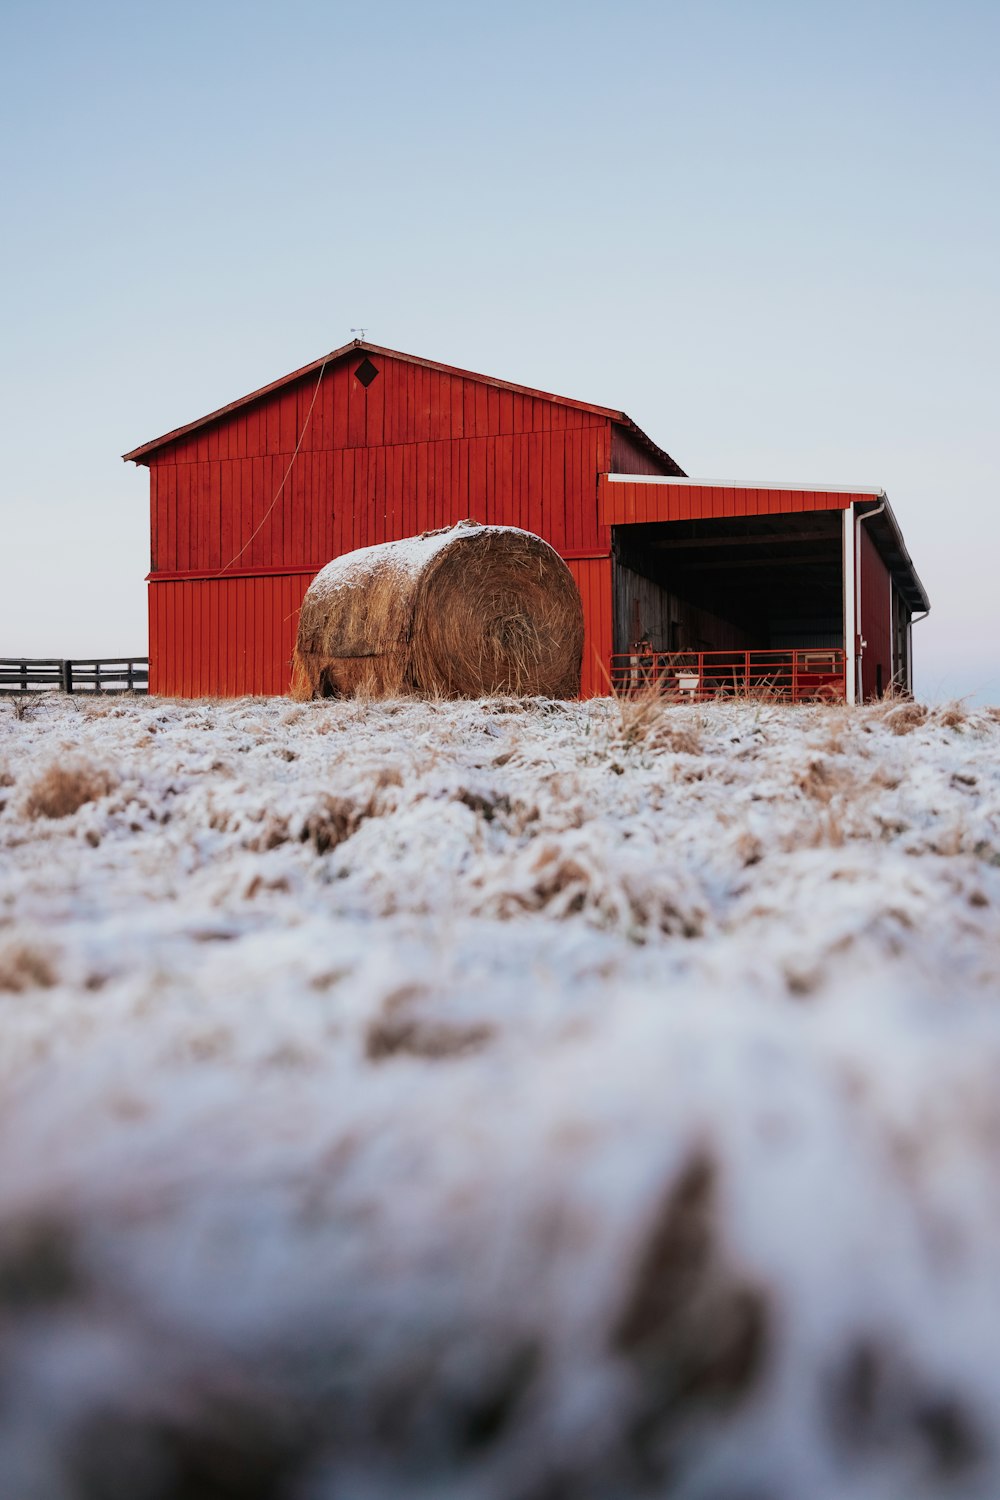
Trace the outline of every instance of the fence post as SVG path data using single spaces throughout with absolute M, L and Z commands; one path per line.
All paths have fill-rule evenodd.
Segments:
M 24 658 L 19 661 L 20 675 L 20 688 L 22 692 L 26 693 L 28 684 L 27 667 L 27 662 Z
M 134 662 L 130 659 L 127 664 L 127 685 L 129 692 L 133 691 L 134 685 Z
M 792 691 L 791 696 L 793 704 L 798 701 L 798 683 L 797 678 L 799 652 L 793 648 L 792 657 Z

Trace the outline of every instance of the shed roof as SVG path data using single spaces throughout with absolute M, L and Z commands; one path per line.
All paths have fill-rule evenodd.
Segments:
M 865 505 L 860 511 L 861 516 L 870 515 L 870 527 L 876 547 L 910 610 L 916 612 L 930 612 L 930 600 L 905 544 L 899 524 L 885 493 L 882 489 L 874 499 L 874 503 Z
M 659 496 L 682 490 L 689 494 L 704 494 L 714 500 L 727 493 L 745 497 L 762 494 L 772 498 L 784 494 L 790 499 L 812 497 L 815 509 L 824 509 L 824 497 L 829 508 L 836 509 L 856 505 L 858 516 L 869 519 L 872 538 L 907 605 L 914 612 L 930 611 L 929 598 L 905 544 L 902 533 L 885 491 L 881 486 L 867 485 L 838 486 L 825 484 L 726 480 L 660 476 L 609 474 L 606 484 L 628 486 Z M 670 518 L 653 505 L 627 518 L 606 510 L 603 517 L 611 524 L 647 524 Z M 744 507 L 734 505 L 726 514 L 754 514 L 754 510 L 747 511 Z M 778 512 L 801 507 L 791 505 L 768 507 Z M 702 515 L 722 514 L 710 508 Z
M 359 339 L 346 344 L 300 368 L 209 413 L 145 443 L 122 455 L 124 461 L 144 463 L 159 449 L 321 370 L 324 364 L 330 366 L 348 356 L 363 352 L 413 364 L 442 373 L 484 383 L 492 387 L 587 412 L 609 420 L 624 428 L 671 473 L 682 476 L 684 472 L 666 452 L 653 442 L 643 430 L 622 411 L 565 397 L 369 343 Z

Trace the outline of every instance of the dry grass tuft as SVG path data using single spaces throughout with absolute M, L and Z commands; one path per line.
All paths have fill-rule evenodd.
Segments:
M 844 789 L 851 779 L 842 767 L 830 765 L 827 761 L 820 758 L 811 760 L 799 778 L 799 786 L 806 795 L 823 805 L 828 805 L 836 794 Z
M 615 689 L 600 662 L 618 709 L 618 726 L 616 739 L 627 748 L 647 744 L 657 749 L 686 754 L 699 754 L 702 748 L 700 727 L 684 721 L 676 722 L 668 712 L 669 707 L 690 708 L 689 701 L 665 690 L 663 680 L 647 680 L 635 688 Z
M 762 861 L 765 852 L 763 843 L 751 830 L 747 829 L 740 834 L 736 844 L 736 852 L 743 866 L 747 868 L 757 865 Z
M 889 698 L 890 706 L 884 714 L 884 721 L 894 735 L 904 735 L 924 725 L 929 717 L 928 710 L 924 705 L 910 701 L 898 704 Z
M 628 746 L 645 743 L 663 722 L 665 707 L 665 697 L 657 683 L 651 682 L 643 685 L 636 690 L 615 695 L 619 719 L 617 737 Z
M 823 813 L 819 813 L 806 827 L 799 827 L 782 837 L 781 846 L 786 852 L 794 852 L 806 848 L 841 848 L 845 844 L 848 832 L 844 819 L 843 804 L 836 808 L 828 807 Z
M 351 837 L 371 813 L 371 804 L 361 805 L 349 797 L 324 794 L 315 808 L 306 817 L 299 836 L 302 843 L 310 842 L 319 854 L 330 852 Z
M 511 813 L 512 805 L 509 797 L 504 794 L 495 796 L 486 795 L 461 787 L 453 794 L 453 800 L 462 804 L 487 822 L 493 822 L 498 815 L 505 816 Z
M 934 714 L 934 721 L 943 728 L 962 728 L 968 721 L 969 715 L 963 703 L 959 700 L 954 700 L 939 707 Z
M 115 780 L 109 771 L 81 759 L 73 759 L 53 764 L 39 776 L 29 789 L 24 808 L 28 817 L 57 819 L 72 815 L 87 803 L 99 800 L 114 788 Z
M 493 1029 L 484 1024 L 462 1025 L 441 1021 L 401 1017 L 384 1017 L 372 1023 L 366 1034 L 365 1050 L 368 1060 L 377 1061 L 404 1054 L 430 1060 L 450 1059 L 468 1055 L 482 1049 L 493 1037 Z
M 298 703 L 309 701 L 315 696 L 311 681 L 297 649 L 291 667 L 291 677 L 288 692 L 288 696 L 293 702 Z M 291 721 L 286 717 L 286 723 Z
M 21 993 L 31 989 L 52 987 L 57 981 L 56 972 L 48 955 L 39 948 L 25 942 L 13 941 L 0 949 L 0 992 Z
M 715 697 L 724 697 L 734 702 L 763 705 L 799 706 L 790 704 L 789 697 L 781 686 L 769 681 L 762 680 L 749 683 L 739 681 L 724 693 L 716 692 Z
M 700 1410 L 731 1407 L 748 1398 L 765 1373 L 770 1341 L 770 1311 L 763 1292 L 733 1271 L 721 1243 L 716 1165 L 706 1151 L 694 1151 L 664 1200 L 636 1267 L 633 1283 L 611 1336 L 618 1352 L 638 1367 L 644 1377 L 634 1440 L 645 1463 L 660 1466 L 678 1427 Z
M 38 1312 L 55 1304 L 74 1301 L 84 1292 L 83 1281 L 77 1262 L 75 1238 L 69 1224 L 51 1212 L 45 1211 L 4 1224 L 0 1233 L 0 1305 L 5 1311 Z
M 883 766 L 878 766 L 871 775 L 869 783 L 870 788 L 878 791 L 885 790 L 893 791 L 898 788 L 902 780 L 902 773 L 898 770 Z
M 380 1061 L 403 1054 L 431 1060 L 456 1058 L 478 1051 L 490 1041 L 494 1034 L 492 1026 L 482 1023 L 464 1023 L 418 1016 L 413 1010 L 430 997 L 422 986 L 407 984 L 387 995 L 379 1015 L 368 1027 L 365 1038 L 365 1055 L 371 1061 Z
M 6 700 L 17 722 L 23 722 L 31 718 L 35 710 L 40 706 L 45 694 L 38 692 L 26 692 L 7 695 Z
M 703 747 L 703 738 L 700 728 L 694 724 L 671 722 L 667 719 L 654 729 L 651 741 L 655 748 L 667 750 L 675 754 L 699 755 Z
M 825 733 L 825 737 L 820 746 L 828 755 L 842 755 L 845 750 L 845 737 L 848 733 L 852 722 L 850 714 L 843 705 L 824 707 L 821 715 L 817 715 L 817 728 Z
M 245 847 L 260 852 L 266 852 L 292 841 L 312 845 L 318 854 L 327 854 L 352 837 L 367 819 L 381 816 L 392 808 L 392 799 L 381 794 L 404 783 L 397 767 L 383 766 L 375 771 L 368 797 L 356 798 L 350 795 L 323 793 L 299 822 L 268 810 L 254 832 L 245 840 Z M 229 812 L 212 809 L 211 826 L 224 829 L 229 826 Z
M 549 843 L 541 848 L 535 861 L 536 880 L 529 899 L 524 903 L 538 910 L 549 910 L 553 915 L 565 916 L 584 911 L 593 882 L 593 872 L 585 863 L 565 852 L 555 843 Z

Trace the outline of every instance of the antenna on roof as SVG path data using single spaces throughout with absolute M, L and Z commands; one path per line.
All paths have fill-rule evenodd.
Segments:
M 365 338 L 367 329 L 363 327 L 353 328 L 349 331 L 356 336 L 355 342 L 362 342 Z

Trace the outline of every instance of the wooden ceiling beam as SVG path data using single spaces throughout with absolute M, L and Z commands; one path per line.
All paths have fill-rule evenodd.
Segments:
M 727 547 L 745 547 L 799 545 L 812 544 L 825 541 L 840 543 L 840 533 L 829 533 L 811 532 L 798 535 L 777 533 L 750 536 L 742 535 L 676 539 L 654 538 L 648 543 L 658 550 L 673 551 L 679 550 L 712 549 Z
M 777 557 L 742 559 L 721 559 L 715 558 L 705 561 L 685 561 L 678 574 L 713 571 L 721 575 L 728 572 L 751 569 L 763 572 L 773 568 L 839 567 L 840 559 L 829 555 L 805 557 L 799 556 L 793 557 Z

